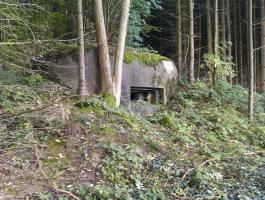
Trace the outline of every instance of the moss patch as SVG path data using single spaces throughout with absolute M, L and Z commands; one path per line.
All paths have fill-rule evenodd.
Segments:
M 126 51 L 124 55 L 124 62 L 128 64 L 132 63 L 134 61 L 138 61 L 142 64 L 148 65 L 149 66 L 153 66 L 158 64 L 162 61 L 167 60 L 171 60 L 168 58 L 155 53 L 142 52 L 130 51 Z
M 106 92 L 102 92 L 100 95 L 104 101 L 105 102 L 110 106 L 113 107 L 115 107 L 116 104 L 115 97 L 110 94 Z

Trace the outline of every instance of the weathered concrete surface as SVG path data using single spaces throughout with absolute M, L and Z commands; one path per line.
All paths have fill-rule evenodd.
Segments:
M 128 104 L 130 101 L 130 87 L 143 87 L 160 88 L 164 89 L 164 99 L 166 102 L 166 98 L 172 90 L 172 86 L 176 84 L 177 75 L 177 70 L 173 62 L 169 61 L 163 61 L 155 66 L 146 66 L 136 61 L 129 64 L 124 64 L 123 68 L 122 87 L 122 104 Z M 68 56 L 55 62 L 57 65 L 49 68 L 48 71 L 55 76 L 60 79 L 63 83 L 69 87 L 73 88 L 77 88 L 78 84 L 78 65 L 77 56 Z M 98 93 L 99 90 L 100 76 L 98 65 L 98 62 L 96 50 L 92 50 L 85 55 L 86 68 L 86 72 L 87 88 L 89 92 L 94 93 Z M 113 58 L 111 58 L 111 62 L 113 66 Z
M 78 56 L 76 55 L 72 55 L 53 61 L 57 64 L 50 66 L 44 66 L 44 70 L 48 71 L 52 77 L 53 77 L 59 80 L 67 86 L 74 89 L 77 89 L 78 85 Z M 98 68 L 97 57 L 96 51 L 92 50 L 89 53 L 85 54 L 86 72 L 86 78 L 87 88 L 89 92 L 96 93 L 99 91 L 99 82 L 100 80 Z
M 166 102 L 167 97 L 171 91 L 171 86 L 175 84 L 176 84 L 177 72 L 175 65 L 170 61 L 163 61 L 158 64 L 159 65 L 153 66 L 148 66 L 138 63 L 140 62 L 135 62 L 128 64 L 124 64 L 124 68 L 122 80 L 122 102 L 126 103 L 130 101 L 130 88 L 133 87 L 149 87 L 160 88 L 164 89 L 164 101 Z
M 146 117 L 154 113 L 159 110 L 159 109 L 158 105 L 155 105 L 148 102 L 142 101 L 134 101 L 136 102 L 132 102 L 127 105 L 127 109 L 137 115 L 141 116 Z

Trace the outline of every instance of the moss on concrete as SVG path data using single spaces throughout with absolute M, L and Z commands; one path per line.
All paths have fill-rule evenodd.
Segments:
M 144 49 L 130 49 L 126 51 L 124 55 L 124 62 L 128 64 L 133 63 L 131 62 L 137 61 L 141 63 L 142 64 L 150 66 L 154 66 L 165 60 L 171 60 L 168 58 L 160 55 L 152 51 Z M 44 57 L 46 57 L 50 59 L 56 59 L 65 57 L 71 55 L 77 54 L 78 52 L 78 47 L 76 43 L 71 43 L 67 44 L 63 43 L 55 43 L 57 44 L 53 44 L 52 48 L 50 48 L 45 54 L 44 52 Z M 88 52 L 95 46 L 92 45 L 85 45 L 85 51 Z M 115 56 L 114 53 L 115 52 L 113 48 L 111 46 L 110 49 L 110 55 Z
M 130 51 L 126 51 L 124 57 L 124 62 L 128 64 L 132 63 L 134 61 L 138 61 L 142 64 L 144 64 L 150 66 L 154 66 L 158 64 L 162 61 L 167 60 L 171 60 L 168 58 L 155 53 L 142 52 Z

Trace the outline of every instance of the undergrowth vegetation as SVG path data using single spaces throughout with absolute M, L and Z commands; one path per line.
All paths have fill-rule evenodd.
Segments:
M 27 75 L 13 76 L 16 71 L 8 72 L 1 74 L 0 89 L 0 198 L 5 199 L 19 198 L 24 199 L 58 199 L 63 200 L 74 199 L 68 194 L 70 193 L 81 199 L 95 200 L 112 199 L 135 199 L 139 200 L 180 199 L 264 200 L 265 181 L 265 117 L 264 110 L 265 98 L 261 95 L 256 94 L 255 111 L 255 121 L 250 124 L 247 119 L 247 90 L 239 86 L 232 86 L 224 82 L 219 82 L 216 86 L 212 87 L 202 82 L 197 82 L 194 86 L 180 84 L 175 94 L 165 107 L 160 107 L 159 111 L 145 119 L 135 115 L 122 108 L 116 108 L 110 103 L 104 101 L 105 96 L 88 96 L 85 102 L 80 103 L 78 98 L 70 93 L 66 88 L 46 80 L 38 75 Z

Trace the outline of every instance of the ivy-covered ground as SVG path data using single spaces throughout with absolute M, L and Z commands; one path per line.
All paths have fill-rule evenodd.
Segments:
M 37 75 L 26 76 L 15 70 L 0 72 L 0 199 L 57 199 L 64 200 L 68 199 L 101 200 L 105 199 L 144 200 L 173 199 L 190 200 L 218 199 L 241 200 L 265 200 L 265 115 L 264 110 L 265 98 L 261 95 L 256 95 L 255 110 L 255 122 L 249 124 L 247 118 L 247 91 L 239 86 L 232 86 L 223 82 L 218 83 L 215 87 L 211 87 L 201 81 L 192 86 L 180 84 L 176 93 L 167 106 L 162 107 L 157 113 L 145 119 L 134 115 L 124 109 L 113 108 L 110 101 L 104 102 L 102 98 L 97 96 L 88 96 L 86 101 L 81 104 L 76 96 L 68 89 L 58 84 L 48 81 Z

